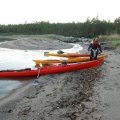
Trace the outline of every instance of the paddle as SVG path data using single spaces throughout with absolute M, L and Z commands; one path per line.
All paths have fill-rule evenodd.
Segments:
M 38 73 L 36 79 L 34 81 L 34 85 L 38 85 L 39 83 L 38 79 L 40 76 L 40 71 L 42 67 L 42 64 L 40 62 L 40 66 L 38 68 Z

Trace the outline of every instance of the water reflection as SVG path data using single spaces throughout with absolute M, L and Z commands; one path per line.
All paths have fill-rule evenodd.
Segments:
M 1 81 L 0 79 L 0 98 L 4 97 L 12 90 L 16 88 L 22 84 L 22 83 L 18 81 L 13 81 L 3 80 Z

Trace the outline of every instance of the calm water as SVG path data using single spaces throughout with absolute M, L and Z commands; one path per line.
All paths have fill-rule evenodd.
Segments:
M 35 65 L 33 61 L 33 59 L 64 59 L 66 58 L 54 57 L 48 57 L 44 56 L 44 52 L 50 52 L 55 53 L 59 50 L 20 50 L 12 49 L 0 48 L 0 70 L 20 69 L 29 68 L 34 69 L 34 65 Z M 12 90 L 17 88 L 25 82 L 23 81 L 17 80 L 13 80 L 8 78 L 6 79 L 0 79 L 0 98 L 4 97 L 5 96 Z M 67 52 L 71 52 L 72 50 L 72 53 L 77 52 L 80 50 L 82 50 L 82 47 L 79 45 L 74 45 L 73 48 L 69 49 L 63 49 L 63 51 L 67 53 Z

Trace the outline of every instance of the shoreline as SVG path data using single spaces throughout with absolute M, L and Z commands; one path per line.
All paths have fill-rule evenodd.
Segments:
M 36 98 L 36 97 L 38 93 L 36 92 L 36 88 L 33 85 L 31 85 L 32 83 L 31 84 L 32 80 L 29 82 L 25 84 L 20 85 L 19 87 L 11 91 L 8 95 L 0 100 L 0 111 L 1 111 L 0 113 L 0 119 L 2 119 L 5 120 L 11 118 L 12 119 L 11 117 L 10 117 L 11 116 L 11 113 L 17 112 L 16 111 L 14 111 L 14 107 L 17 108 L 19 112 L 19 109 L 17 105 L 20 102 L 24 100 L 27 98 L 27 99 L 33 99 Z M 8 48 L 8 45 L 10 43 L 10 44 L 13 44 L 14 47 L 16 45 L 16 47 L 15 48 L 17 48 L 20 49 L 19 44 L 15 44 L 15 41 L 8 41 L 8 42 L 5 42 L 0 44 L 0 48 L 1 46 L 3 47 L 6 46 Z M 67 44 L 63 42 L 62 42 L 62 44 L 60 44 L 60 48 L 64 48 L 65 47 L 65 48 L 71 48 L 72 45 L 69 44 L 68 43 Z M 41 90 L 41 87 L 44 89 L 45 89 L 44 87 L 48 87 L 50 85 L 47 83 L 48 85 L 45 85 L 45 86 L 44 85 L 42 86 L 42 85 L 37 86 L 39 88 L 40 87 L 40 89 L 39 90 Z M 46 81 L 46 78 L 47 76 L 42 76 L 39 78 L 39 81 L 41 81 L 41 77 L 42 77 L 43 81 Z M 54 78 L 52 78 L 52 76 L 57 76 L 58 77 L 59 75 L 48 75 L 48 78 L 47 79 L 50 79 L 51 78 L 51 79 L 54 79 Z M 29 91 L 29 90 L 33 92 L 32 95 L 29 94 L 29 92 L 26 91 Z M 64 78 L 64 76 L 66 76 L 66 74 L 69 74 L 69 73 L 64 73 L 64 74 L 62 78 Z M 1 116 L 9 116 L 9 117 L 4 118 L 4 117 Z M 57 84 L 52 86 L 54 86 L 57 87 Z M 55 47 L 53 47 L 53 49 L 56 48 L 56 46 Z M 18 118 L 21 119 L 21 116 Z M 44 46 L 45 44 L 41 45 Z M 28 49 L 29 47 L 25 48 Z M 59 41 L 59 44 L 61 41 Z M 65 45 L 62 45 L 64 43 Z M 11 48 L 11 46 L 9 46 Z M 35 88 L 33 89 L 33 87 Z M 26 95 L 27 97 L 25 97 Z M 54 43 L 51 43 L 54 44 Z M 4 112 L 1 112 L 4 111 Z M 12 118 L 15 119 L 15 118 Z M 14 42 L 12 43 L 12 42 Z M 57 48 L 58 49 L 58 47 Z M 27 94 L 25 95 L 25 94 Z M 3 113 L 1 114 L 1 113 Z M 4 114 L 2 115 L 2 114 Z M 10 116 L 9 115 L 10 114 Z M 23 41 L 22 41 L 23 42 Z M 57 43 L 58 44 L 58 43 Z M 36 44 L 37 45 L 37 44 Z M 2 46 L 3 45 L 3 46 Z M 62 45 L 62 46 L 61 45 Z M 67 46 L 67 47 L 66 46 Z M 49 49 L 49 48 L 48 48 Z M 44 83 L 44 82 L 43 83 Z M 51 83 L 50 83 L 51 84 Z M 32 88 L 31 88 L 32 87 Z M 32 90 L 33 89 L 33 90 Z M 40 94 L 40 93 L 39 93 Z M 22 95 L 21 95 L 22 94 Z M 7 110 L 6 109 L 7 109 Z M 14 111 L 14 112 L 13 112 Z M 15 117 L 15 116 L 14 116 Z
M 18 34 L 18 36 L 16 36 L 12 38 L 9 39 L 12 39 L 8 41 L 4 41 L 4 40 L 0 42 L 0 48 L 10 49 L 23 50 L 46 50 L 65 49 L 63 48 L 68 49 L 70 48 L 74 45 L 68 44 L 68 43 L 57 40 L 47 38 L 41 37 L 41 35 L 37 37 L 35 36 L 31 36 L 33 37 L 27 36 L 26 38 L 26 35 L 21 36 L 21 38 Z M 27 84 L 22 83 L 22 85 L 21 85 L 17 88 L 14 89 L 4 97 L 3 96 L 0 100 L 0 104 L 2 103 L 1 101 L 3 101 L 8 98 L 19 89 L 21 89 L 21 87 L 23 87 Z M 30 82 L 26 83 L 29 84 L 29 83 Z M 28 43 L 30 44 L 25 44 Z M 31 81 L 33 80 L 28 80 Z M 34 49 L 33 47 L 34 45 Z
M 33 86 L 31 82 L 24 86 L 23 88 L 17 89 L 6 100 L 6 104 L 4 100 L 3 99 L 3 104 L 0 100 L 0 119 L 3 120 L 34 120 L 32 119 L 39 120 L 80 120 L 84 119 L 95 120 L 109 120 L 118 119 L 120 118 L 119 113 L 119 103 L 116 99 L 120 100 L 119 89 L 120 91 L 119 72 L 120 68 L 120 64 L 119 60 L 120 58 L 120 54 L 116 54 L 113 50 L 105 50 L 109 55 L 108 57 L 102 65 L 97 68 L 95 68 L 84 70 L 59 74 L 51 75 L 40 76 L 39 80 L 40 84 L 36 86 Z M 85 51 L 84 47 L 81 52 L 85 52 Z M 87 46 L 83 44 L 83 47 Z
M 20 85 L 19 87 L 14 89 L 11 91 L 4 97 L 0 99 L 0 106 L 4 105 L 4 104 L 8 103 L 12 100 L 13 102 L 16 98 L 17 99 L 18 96 L 15 94 L 18 94 L 20 90 L 22 93 L 22 89 L 28 85 L 30 83 L 25 84 L 27 83 Z

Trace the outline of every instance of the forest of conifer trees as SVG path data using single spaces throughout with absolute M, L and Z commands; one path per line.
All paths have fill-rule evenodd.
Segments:
M 105 35 L 116 34 L 120 34 L 120 17 L 116 18 L 114 21 L 114 22 L 104 20 L 100 20 L 96 17 L 91 20 L 88 18 L 84 23 L 80 22 L 74 23 L 76 22 L 68 23 L 56 23 L 44 22 L 44 21 L 32 23 L 18 24 L 17 25 L 13 24 L 4 25 L 0 25 L 0 33 L 17 34 L 30 34 L 35 35 L 50 34 L 54 34 L 67 36 L 80 37 L 91 37 L 99 35 Z

